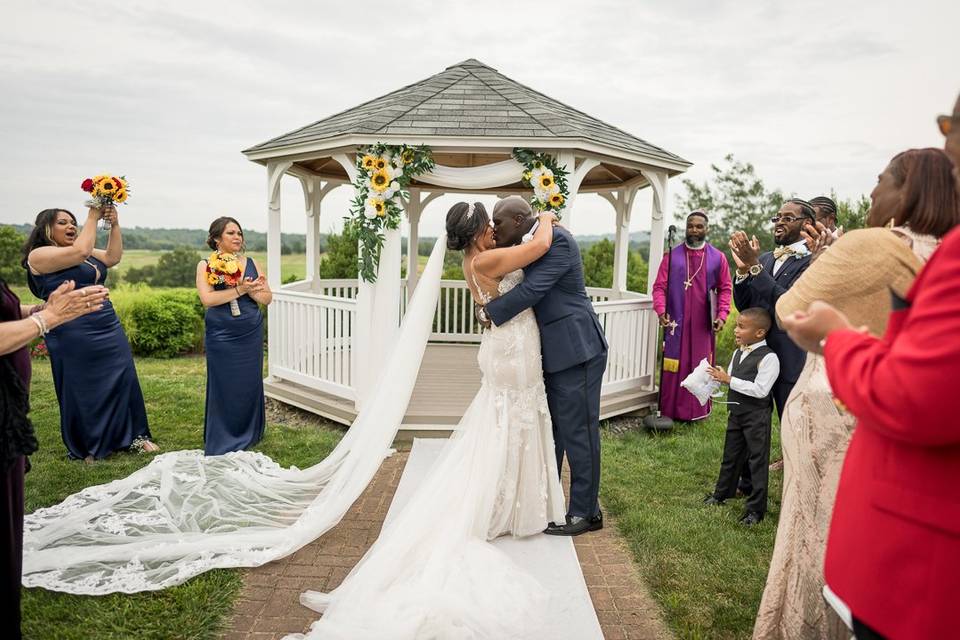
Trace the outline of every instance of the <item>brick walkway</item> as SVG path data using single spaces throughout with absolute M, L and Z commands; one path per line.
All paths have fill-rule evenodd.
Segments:
M 327 592 L 338 585 L 378 536 L 409 455 L 409 451 L 402 451 L 385 460 L 371 483 L 337 526 L 326 534 L 289 557 L 246 572 L 242 591 L 224 640 L 272 640 L 281 638 L 287 633 L 306 632 L 318 614 L 298 604 L 300 592 L 310 589 Z M 580 536 L 574 539 L 582 570 L 606 640 L 663 639 L 672 638 L 661 618 L 657 606 L 637 574 L 625 544 L 615 529 L 614 523 L 608 519 L 602 531 Z

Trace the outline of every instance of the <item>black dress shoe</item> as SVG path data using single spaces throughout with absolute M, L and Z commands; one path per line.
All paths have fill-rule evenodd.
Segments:
M 587 532 L 599 530 L 603 528 L 603 522 L 602 512 L 589 519 L 576 516 L 567 516 L 565 525 L 557 525 L 553 523 L 544 530 L 544 533 L 548 535 L 567 536 L 576 536 Z
M 764 514 L 757 512 L 750 511 L 746 513 L 740 518 L 739 522 L 743 525 L 748 527 L 753 526 L 760 523 L 764 519 Z
M 726 500 L 716 498 L 714 494 L 709 494 L 704 497 L 703 501 L 702 501 L 704 505 L 715 506 L 724 505 Z

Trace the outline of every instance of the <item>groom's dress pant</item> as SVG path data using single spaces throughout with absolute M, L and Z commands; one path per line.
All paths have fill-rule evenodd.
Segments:
M 606 367 L 607 353 L 605 349 L 596 356 L 587 361 L 564 370 L 545 374 L 547 398 L 552 420 L 558 467 L 562 469 L 563 458 L 566 453 L 571 475 L 569 515 L 590 518 L 599 513 L 598 495 L 600 483 L 600 445 L 599 422 L 600 398 L 602 379 Z

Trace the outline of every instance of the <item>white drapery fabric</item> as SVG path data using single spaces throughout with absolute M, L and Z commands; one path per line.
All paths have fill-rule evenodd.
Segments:
M 476 167 L 468 167 L 464 168 L 436 165 L 432 171 L 417 176 L 418 181 L 442 187 L 461 189 L 485 189 L 508 185 L 519 182 L 525 169 L 523 165 L 512 159 Z
M 148 466 L 121 480 L 87 488 L 52 507 L 39 510 L 25 517 L 23 585 L 86 595 L 157 590 L 178 584 L 213 568 L 258 566 L 292 553 L 336 525 L 372 478 L 387 454 L 406 410 L 430 333 L 439 293 L 446 239 L 439 237 L 404 318 L 399 337 L 376 385 L 379 392 L 370 396 L 346 435 L 326 459 L 307 469 L 282 468 L 267 456 L 251 451 L 208 457 L 196 450 L 166 453 L 156 457 Z

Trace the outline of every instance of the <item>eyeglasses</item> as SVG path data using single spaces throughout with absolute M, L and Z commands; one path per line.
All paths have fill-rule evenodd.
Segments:
M 952 116 L 942 115 L 937 117 L 937 123 L 941 133 L 945 136 L 949 135 L 954 125 L 960 121 L 960 116 Z
M 800 220 L 809 219 L 808 217 L 797 217 L 789 215 L 783 216 L 778 216 L 770 217 L 770 222 L 774 224 L 781 222 L 789 224 Z

